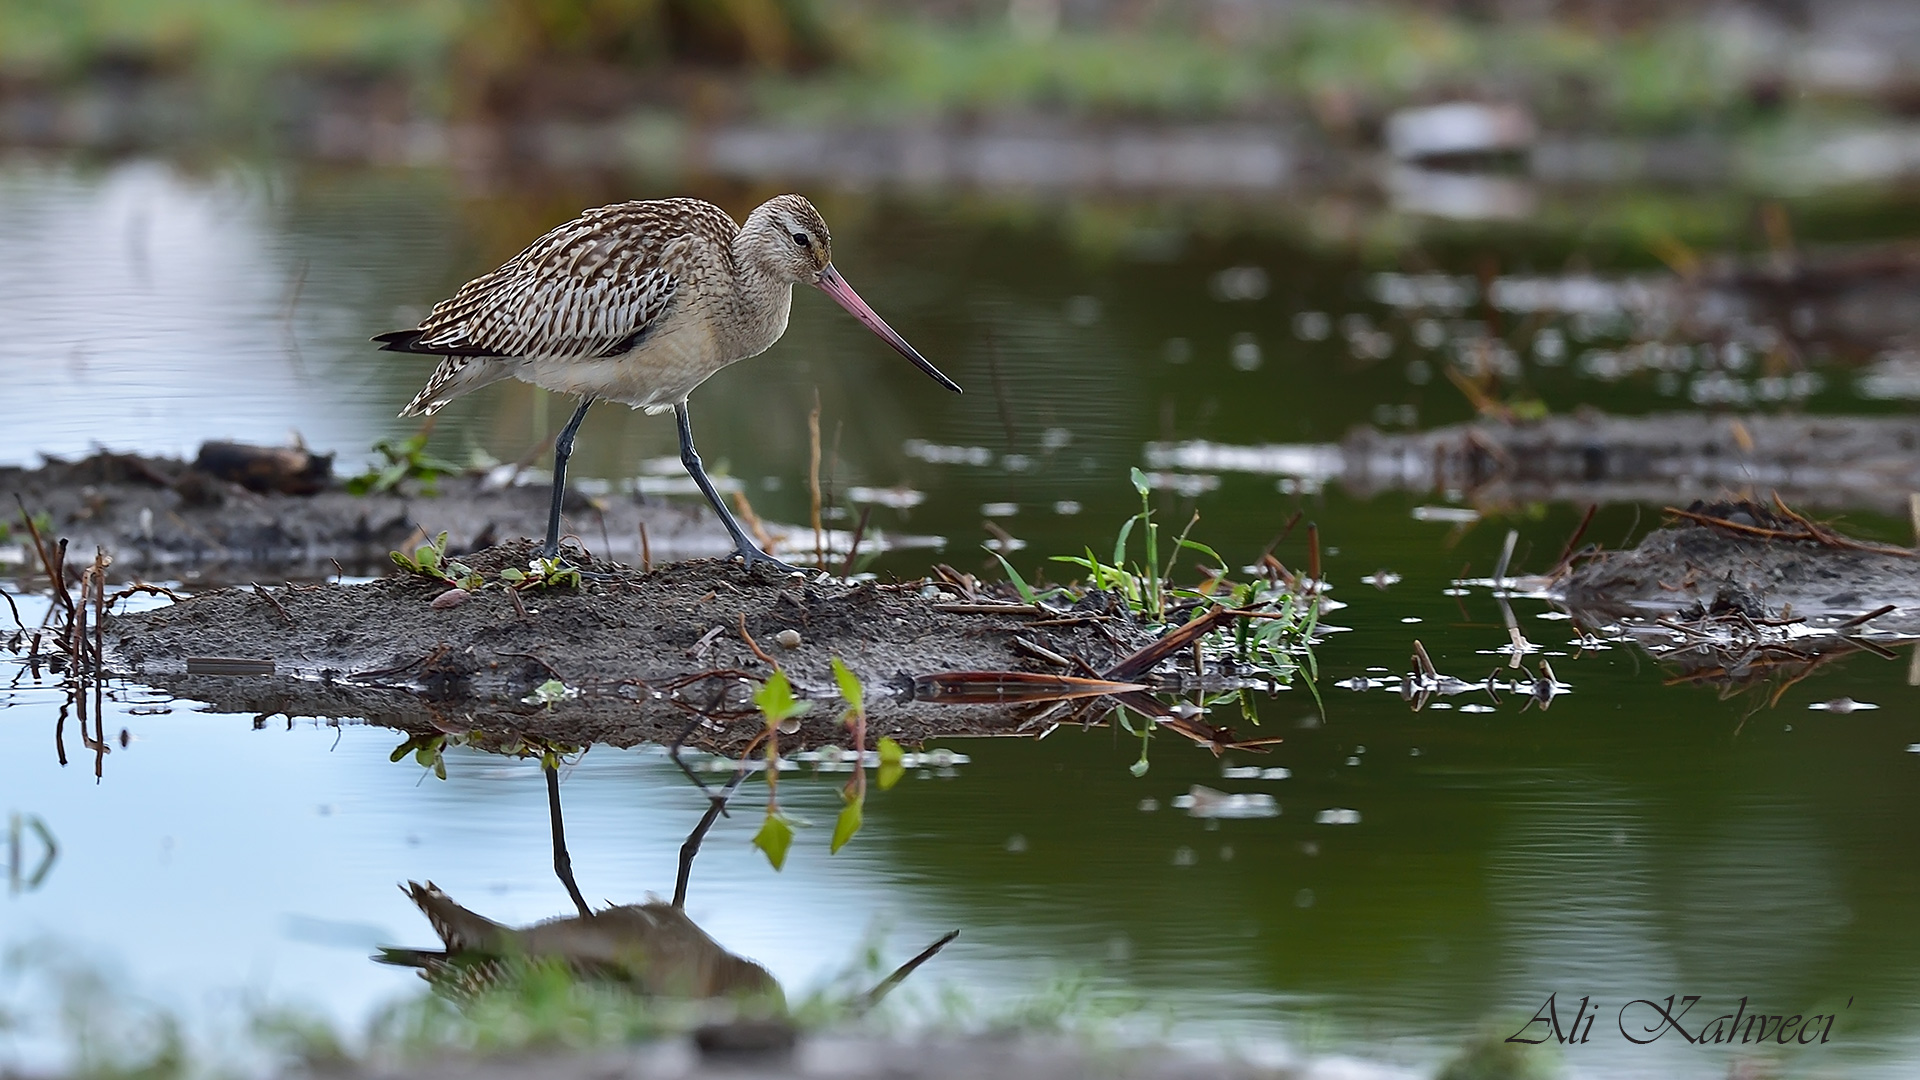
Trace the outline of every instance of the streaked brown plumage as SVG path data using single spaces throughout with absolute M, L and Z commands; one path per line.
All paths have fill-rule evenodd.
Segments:
M 556 552 L 564 472 L 574 433 L 592 400 L 604 397 L 652 412 L 676 410 L 683 461 L 728 527 L 745 562 L 781 564 L 755 547 L 724 507 L 694 452 L 685 403 L 692 390 L 721 367 L 764 352 L 786 331 L 794 282 L 817 285 L 924 371 L 953 390 L 959 390 L 862 302 L 831 265 L 831 240 L 826 225 L 808 199 L 792 194 L 775 197 L 754 210 L 742 226 L 714 204 L 686 198 L 619 203 L 593 209 L 545 234 L 498 268 L 473 280 L 435 307 L 418 328 L 379 335 L 382 349 L 443 356 L 431 379 L 400 415 L 430 415 L 460 395 L 508 376 L 583 400 L 556 443 L 555 486 L 545 553 Z

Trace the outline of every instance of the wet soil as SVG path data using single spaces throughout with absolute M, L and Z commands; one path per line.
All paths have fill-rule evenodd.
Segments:
M 9 521 L 18 539 L 18 510 L 51 516 L 54 533 L 69 540 L 72 564 L 89 559 L 98 545 L 113 554 L 117 572 L 155 573 L 222 566 L 306 568 L 310 572 L 331 573 L 334 561 L 351 570 L 388 568 L 388 552 L 444 531 L 454 553 L 486 547 L 499 539 L 545 535 L 551 488 L 541 470 L 532 485 L 507 481 L 504 474 L 442 476 L 430 496 L 411 480 L 395 491 L 354 496 L 329 477 L 310 495 L 257 492 L 179 460 L 102 452 L 74 462 L 51 460 L 38 469 L 0 467 L 0 520 Z M 563 525 L 599 556 L 642 562 L 644 526 L 646 554 L 660 561 L 725 555 L 733 550 L 730 538 L 705 508 L 627 493 L 594 498 L 569 490 Z M 768 524 L 775 551 L 813 547 L 810 530 L 802 542 L 797 528 Z M 0 542 L 0 562 L 31 562 L 30 549 Z
M 916 744 L 936 734 L 1013 732 L 1024 716 L 1003 704 L 916 701 L 915 679 L 951 671 L 1023 671 L 1073 675 L 1107 668 L 1155 637 L 1106 594 L 1090 593 L 1069 611 L 1041 614 L 971 610 L 952 587 L 851 583 L 698 559 L 645 572 L 579 554 L 574 562 L 591 576 L 577 588 L 479 589 L 455 606 L 441 606 L 448 585 L 411 573 L 363 583 L 220 589 L 169 606 L 105 620 L 108 668 L 230 711 L 364 719 L 417 733 L 452 732 L 488 749 L 535 739 L 571 746 L 687 741 L 720 752 L 739 750 L 760 728 L 749 694 L 777 660 L 802 697 L 837 700 L 830 660 L 839 657 L 868 685 L 870 733 Z M 816 708 L 781 746 L 799 748 L 846 741 L 838 706 Z M 465 563 L 492 579 L 502 568 L 525 568 L 535 549 L 532 541 L 514 541 L 465 556 Z M 573 695 L 550 703 L 533 698 L 537 687 L 558 678 Z M 262 675 L 204 674 L 232 669 L 232 660 L 256 660 Z M 1034 657 L 1048 652 L 1086 662 L 1087 669 L 1066 669 Z
M 1810 629 L 1868 629 L 1881 634 L 1920 634 L 1920 553 L 1858 542 L 1835 535 L 1835 541 L 1797 540 L 1760 533 L 1792 534 L 1805 530 L 1801 522 L 1775 509 L 1748 502 L 1693 505 L 1691 513 L 1729 523 L 1732 527 L 1689 522 L 1653 531 L 1631 550 L 1601 553 L 1574 569 L 1558 587 L 1563 602 L 1576 615 L 1595 623 L 1626 617 L 1696 620 L 1718 617 L 1759 623 L 1790 619 Z

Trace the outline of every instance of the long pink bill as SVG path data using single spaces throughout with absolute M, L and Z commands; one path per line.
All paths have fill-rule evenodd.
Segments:
M 940 384 L 957 393 L 962 392 L 962 388 L 939 370 L 894 330 L 860 298 L 835 268 L 829 265 L 821 273 L 817 282 L 818 287 L 871 330 Z

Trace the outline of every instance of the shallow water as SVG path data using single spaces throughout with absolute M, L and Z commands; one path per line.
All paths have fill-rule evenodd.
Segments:
M 750 811 L 716 828 L 695 871 L 689 909 L 722 944 L 763 962 L 793 991 L 837 972 L 876 925 L 896 959 L 953 926 L 964 936 L 910 984 L 929 1003 L 944 984 L 986 1003 L 1082 972 L 1099 995 L 1143 997 L 1180 1038 L 1289 1054 L 1338 1053 L 1425 1071 L 1485 1027 L 1517 1030 L 1549 996 L 1601 1003 L 1591 1042 L 1561 1053 L 1573 1076 L 1725 1075 L 1740 1048 L 1628 1042 L 1615 1023 L 1628 1000 L 1700 994 L 1698 1012 L 1841 1013 L 1829 1045 L 1772 1053 L 1811 1075 L 1906 1075 L 1919 1059 L 1920 949 L 1911 840 L 1920 829 L 1920 731 L 1906 658 L 1846 657 L 1783 691 L 1664 684 L 1674 673 L 1627 644 L 1581 651 L 1541 601 L 1516 601 L 1520 623 L 1570 689 L 1544 710 L 1470 694 L 1413 709 L 1395 693 L 1333 684 L 1406 669 L 1417 637 L 1444 673 L 1477 680 L 1505 661 L 1506 625 L 1484 588 L 1448 596 L 1454 579 L 1487 574 L 1509 526 L 1521 530 L 1516 568 L 1546 568 L 1584 507 L 1493 508 L 1471 525 L 1415 513 L 1448 493 L 1390 493 L 1366 500 L 1269 472 L 1185 472 L 1156 497 L 1164 521 L 1185 522 L 1237 566 L 1252 561 L 1298 509 L 1318 524 L 1342 628 L 1318 649 L 1325 717 L 1300 689 L 1258 702 L 1260 733 L 1286 739 L 1268 755 L 1213 756 L 1162 733 L 1143 777 L 1129 774 L 1140 744 L 1124 732 L 1063 730 L 1042 741 L 954 742 L 967 764 L 919 772 L 868 801 L 866 830 L 837 857 L 825 851 L 839 777 L 788 774 L 782 803 L 812 822 L 779 875 L 749 845 Z M 910 510 L 874 509 L 878 526 L 947 536 L 945 560 L 984 575 L 984 516 L 1030 544 L 1013 561 L 1030 571 L 1049 553 L 1110 546 L 1149 443 L 1201 439 L 1234 446 L 1333 443 L 1356 423 L 1420 429 L 1472 415 L 1439 366 L 1465 349 L 1517 367 L 1550 408 L 1649 412 L 1734 400 L 1836 413 L 1898 409 L 1855 369 L 1883 371 L 1902 343 L 1807 345 L 1803 367 L 1725 361 L 1729 340 L 1760 349 L 1792 313 L 1738 314 L 1696 334 L 1716 348 L 1627 370 L 1631 315 L 1497 312 L 1457 290 L 1580 265 L 1606 283 L 1662 276 L 1655 259 L 1594 226 L 1415 227 L 1394 250 L 1327 245 L 1272 208 L 1244 205 L 1027 204 L 822 195 L 839 265 L 876 308 L 969 391 L 945 394 L 818 296 L 798 296 L 792 329 L 771 354 L 721 373 L 693 398 L 706 459 L 742 478 L 760 514 L 804 520 L 807 413 L 818 388 L 836 489 L 903 486 L 927 496 Z M 571 909 L 553 873 L 538 766 L 457 752 L 444 782 L 387 755 L 403 737 L 388 730 L 215 713 L 129 685 L 110 689 L 103 756 L 86 746 L 56 684 L 9 666 L 0 700 L 0 809 L 39 815 L 61 844 L 45 880 L 4 900 L 0 946 L 52 941 L 212 1025 L 243 995 L 314 1004 L 349 1025 L 418 983 L 365 957 L 375 943 L 425 943 L 429 929 L 394 885 L 428 878 L 490 917 L 522 923 Z M 0 462 L 110 448 L 188 454 L 206 437 L 280 441 L 290 429 L 356 463 L 372 440 L 413 430 L 394 416 L 426 371 L 365 344 L 580 206 L 650 191 L 468 191 L 443 174 L 12 159 L 0 168 L 0 376 L 20 421 L 0 428 Z M 677 846 L 705 804 L 659 751 L 600 748 L 568 767 L 563 788 L 574 864 L 588 898 L 630 902 L 671 888 Z M 435 447 L 515 460 L 564 420 L 568 406 L 516 385 L 495 387 L 445 412 Z M 1791 207 L 1807 245 L 1920 236 L 1920 203 L 1890 194 Z M 577 475 L 619 478 L 674 450 L 668 422 L 601 406 L 581 433 Z M 1274 796 L 1275 817 L 1207 821 L 1172 806 L 1193 784 Z M 1601 510 L 1589 537 L 1613 546 L 1656 519 L 1658 506 Z M 1708 223 L 1683 238 L 1709 252 L 1754 248 L 1746 230 Z M 710 191 L 739 216 L 768 191 Z M 1306 562 L 1303 528 L 1275 549 L 1290 567 Z M 1854 525 L 1898 541 L 1904 525 L 1859 514 Z M 1222 775 L 1250 765 L 1291 770 L 1285 780 Z M 1472 344 L 1491 318 L 1510 355 Z M 1878 711 L 1809 711 L 1845 695 Z M 1382 568 L 1402 576 L 1383 591 L 1361 581 Z M 924 570 L 908 552 L 877 569 Z

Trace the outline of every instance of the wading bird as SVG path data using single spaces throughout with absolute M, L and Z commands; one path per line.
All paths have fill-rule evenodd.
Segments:
M 794 282 L 815 285 L 935 380 L 957 393 L 961 389 L 887 325 L 852 289 L 831 263 L 831 239 L 824 221 L 808 199 L 792 194 L 774 197 L 751 212 L 743 226 L 710 202 L 686 198 L 618 203 L 596 208 L 550 231 L 498 268 L 467 283 L 451 298 L 438 303 L 418 327 L 376 336 L 384 350 L 442 356 L 440 366 L 400 416 L 431 415 L 462 394 L 510 376 L 581 400 L 556 440 L 552 499 L 543 555 L 557 555 L 565 475 L 576 432 L 592 402 L 602 397 L 653 413 L 675 411 L 681 460 L 729 532 L 747 569 L 764 562 L 787 571 L 797 570 L 756 546 L 722 502 L 695 449 L 686 401 L 692 390 L 724 366 L 765 352 L 786 330 Z

